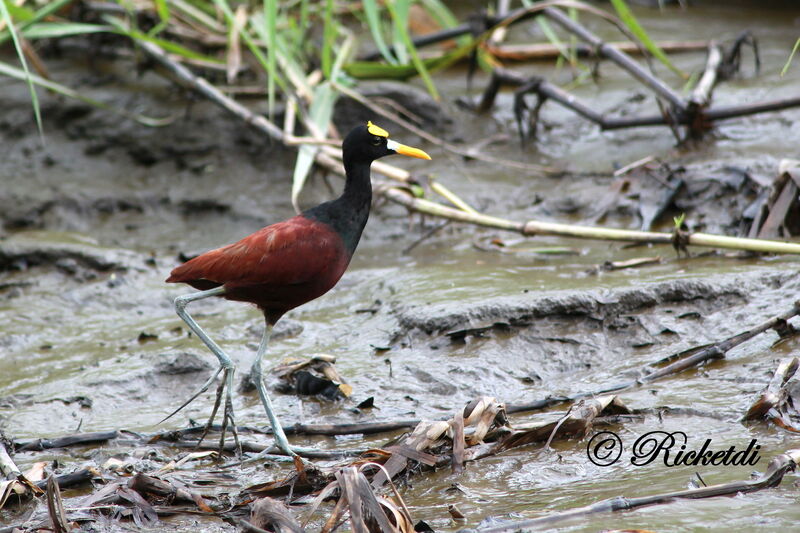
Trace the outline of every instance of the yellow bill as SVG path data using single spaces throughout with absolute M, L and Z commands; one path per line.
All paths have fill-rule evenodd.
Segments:
M 420 149 L 404 145 L 391 140 L 387 140 L 387 148 L 396 152 L 396 153 L 408 156 L 427 160 L 431 160 L 431 157 L 424 151 Z

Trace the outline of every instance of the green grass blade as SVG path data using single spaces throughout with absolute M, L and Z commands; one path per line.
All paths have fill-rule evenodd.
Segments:
M 396 31 L 399 32 L 399 38 L 411 57 L 411 62 L 421 77 L 429 92 L 434 99 L 439 100 L 439 94 L 427 68 L 419 56 L 410 36 L 408 32 L 408 17 L 410 2 L 398 0 L 394 3 L 387 3 L 387 7 L 393 19 Z
M 393 0 L 385 4 L 393 22 L 393 47 L 398 63 L 403 64 L 409 63 L 410 57 L 406 42 L 402 35 L 406 32 L 408 17 L 408 12 L 410 8 L 410 3 L 406 0 Z
M 63 85 L 30 73 L 4 62 L 0 61 L 0 75 L 4 75 L 22 81 L 29 81 L 34 84 L 48 90 L 67 97 L 82 101 L 94 107 L 115 113 L 148 126 L 162 126 L 172 121 L 172 117 L 161 119 L 149 117 L 143 115 L 133 114 L 126 111 L 115 108 L 109 105 L 89 97 L 82 93 Z
M 383 35 L 383 30 L 380 15 L 380 9 L 376 0 L 363 0 L 363 5 L 369 29 L 375 44 L 384 59 L 391 64 L 397 64 L 398 62 L 387 45 Z
M 639 23 L 629 8 L 625 0 L 610 0 L 620 18 L 627 27 L 642 43 L 649 52 L 671 70 L 683 79 L 687 79 L 687 74 L 680 70 L 671 62 L 667 56 L 648 35 L 644 29 Z
M 170 0 L 170 2 L 175 9 L 188 17 L 205 26 L 209 29 L 218 33 L 224 33 L 225 28 L 220 24 L 211 16 L 200 7 L 208 7 L 204 6 L 198 7 L 185 0 Z
M 214 57 L 205 55 L 173 42 L 155 37 L 149 35 L 137 30 L 129 28 L 122 20 L 116 17 L 107 16 L 103 18 L 116 29 L 120 33 L 129 37 L 134 41 L 146 41 L 157 45 L 166 51 L 183 57 L 189 59 L 194 59 L 214 63 L 223 64 L 225 63 Z
M 800 38 L 798 38 L 794 45 L 794 46 L 786 63 L 781 71 L 781 76 L 784 76 L 788 70 L 795 54 L 800 46 Z
M 267 63 L 266 67 L 267 75 L 268 113 L 270 119 L 273 119 L 274 112 L 277 71 L 277 49 L 276 40 L 278 9 L 277 0 L 264 0 L 263 4 L 264 12 L 264 30 L 266 39 L 267 51 Z
M 344 65 L 343 70 L 350 76 L 357 79 L 394 79 L 405 80 L 418 74 L 418 69 L 414 64 L 390 65 L 382 62 L 372 61 L 355 61 Z M 437 57 L 422 60 L 428 72 L 432 72 L 450 66 L 470 54 L 480 41 L 476 40 Z
M 330 82 L 326 81 L 317 86 L 314 92 L 313 100 L 309 111 L 310 119 L 320 131 L 326 132 L 332 118 L 334 105 L 339 93 L 331 86 Z M 298 199 L 312 166 L 319 146 L 304 145 L 299 148 L 293 176 L 291 199 L 294 208 L 299 212 Z
M 8 10 L 11 17 L 15 20 L 21 23 L 27 22 L 35 17 L 35 12 L 23 6 L 18 6 L 11 1 L 5 0 L 6 7 Z
M 32 24 L 22 32 L 22 35 L 29 40 L 33 40 L 45 38 L 56 38 L 79 35 L 108 32 L 115 32 L 111 26 L 85 23 L 43 23 Z
M 24 10 L 15 6 L 13 10 L 11 8 L 14 4 L 7 0 L 0 0 L 9 11 L 8 12 L 12 15 L 12 19 L 21 21 L 16 30 L 21 32 L 31 25 L 54 13 L 66 5 L 72 2 L 72 0 L 57 0 L 46 4 L 37 11 L 32 13 L 28 10 Z M 11 24 L 8 29 L 0 33 L 0 44 L 6 42 L 11 36 L 10 30 Z M 20 15 L 13 15 L 17 13 Z
M 41 138 L 43 138 L 43 128 L 40 107 L 37 94 L 34 85 L 31 74 L 28 69 L 27 62 L 12 19 L 4 0 L 0 0 L 0 17 L 6 24 L 20 62 L 23 68 L 25 79 L 28 85 L 37 126 Z
M 157 13 L 161 22 L 167 23 L 170 19 L 170 10 L 166 0 L 154 0 Z
M 333 17 L 333 0 L 325 0 L 324 22 L 323 31 L 323 45 L 321 55 L 321 66 L 323 74 L 330 79 L 333 59 L 333 45 L 338 32 L 337 27 L 337 23 Z
M 157 24 L 146 33 L 151 36 L 155 36 L 168 26 L 170 18 L 170 10 L 165 0 L 153 0 L 156 8 L 156 13 L 159 18 L 159 23 Z
M 542 31 L 547 40 L 558 50 L 560 57 L 569 61 L 571 58 L 568 48 L 559 37 L 547 20 L 544 17 L 540 16 L 535 18 L 536 23 Z

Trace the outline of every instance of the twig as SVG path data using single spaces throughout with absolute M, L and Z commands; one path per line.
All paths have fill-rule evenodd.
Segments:
M 66 533 L 71 529 L 64 508 L 63 502 L 59 488 L 54 476 L 51 474 L 46 481 L 47 487 L 46 495 L 48 511 L 53 528 L 53 533 Z
M 548 60 L 557 59 L 562 53 L 557 46 L 550 43 L 512 44 L 495 45 L 488 41 L 486 47 L 487 51 L 498 58 L 513 61 Z M 704 50 L 708 48 L 710 42 L 697 40 L 698 41 L 660 41 L 656 43 L 661 50 L 668 53 L 689 52 Z M 628 54 L 640 54 L 645 53 L 639 44 L 626 41 L 619 42 L 607 42 L 608 45 Z M 595 48 L 585 43 L 576 43 L 573 49 L 578 57 L 599 57 Z

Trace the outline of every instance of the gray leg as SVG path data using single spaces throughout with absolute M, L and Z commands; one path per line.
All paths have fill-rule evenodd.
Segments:
M 251 380 L 255 383 L 260 399 L 265 410 L 271 425 L 276 446 L 289 456 L 294 457 L 301 453 L 313 452 L 315 450 L 288 445 L 288 440 L 282 427 L 277 417 L 274 413 L 270 398 L 268 396 L 262 375 L 262 360 L 267 350 L 268 345 L 272 332 L 272 325 L 267 323 L 257 354 L 251 369 Z M 270 452 L 266 450 L 256 456 L 255 459 L 262 455 L 266 455 Z
M 180 296 L 175 299 L 176 312 L 180 317 L 206 346 L 211 350 L 218 359 L 220 367 L 204 384 L 198 392 L 166 418 L 169 418 L 182 409 L 201 394 L 206 391 L 220 373 L 223 372 L 223 378 L 217 390 L 217 396 L 211 416 L 201 437 L 200 442 L 204 439 L 213 422 L 222 399 L 223 393 L 225 393 L 225 403 L 220 446 L 222 448 L 228 423 L 231 423 L 233 434 L 238 447 L 238 436 L 234 419 L 231 394 L 235 369 L 234 363 L 224 352 L 203 330 L 185 309 L 190 302 L 224 294 L 224 286 L 212 289 Z
M 274 413 L 270 398 L 268 396 L 262 375 L 262 367 L 261 365 L 263 357 L 266 352 L 273 328 L 271 324 L 267 323 L 266 327 L 259 346 L 257 354 L 251 369 L 251 379 L 255 384 L 261 401 L 272 427 L 275 443 L 280 449 L 290 456 L 295 456 L 296 454 L 289 445 L 287 438 L 279 421 Z

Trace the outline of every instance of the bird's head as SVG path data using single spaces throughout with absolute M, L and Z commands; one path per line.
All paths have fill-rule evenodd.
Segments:
M 345 160 L 369 162 L 388 155 L 399 154 L 417 158 L 431 160 L 430 156 L 425 152 L 419 149 L 400 144 L 390 139 L 388 133 L 383 129 L 368 121 L 366 125 L 357 126 L 348 134 L 343 143 L 343 152 Z

